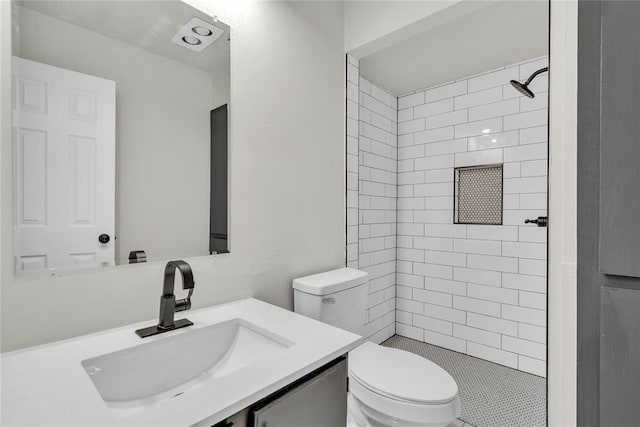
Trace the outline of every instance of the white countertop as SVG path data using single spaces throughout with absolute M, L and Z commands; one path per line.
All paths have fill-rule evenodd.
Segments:
M 176 319 L 185 317 L 194 322 L 193 326 L 142 339 L 133 332 L 137 329 L 155 324 L 156 319 L 81 337 L 3 354 L 1 360 L 2 401 L 0 424 L 9 425 L 155 426 L 176 426 L 195 425 L 210 426 L 236 413 L 356 347 L 362 341 L 359 336 L 252 298 L 198 310 L 176 313 Z M 213 383 L 206 383 L 186 391 L 181 395 L 143 407 L 125 408 L 110 407 L 105 403 L 81 364 L 83 360 L 142 344 L 235 318 L 242 318 L 296 343 L 277 356 L 266 359 L 220 379 Z M 184 359 L 187 364 L 190 356 L 185 353 Z

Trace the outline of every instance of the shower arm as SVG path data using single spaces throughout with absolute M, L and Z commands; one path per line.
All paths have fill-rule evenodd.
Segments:
M 548 71 L 548 67 L 544 67 L 544 68 L 538 70 L 533 73 L 527 80 L 524 85 L 524 86 L 528 86 L 533 79 L 538 75 L 544 72 Z

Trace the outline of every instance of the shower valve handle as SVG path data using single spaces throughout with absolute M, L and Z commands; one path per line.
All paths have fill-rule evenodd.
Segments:
M 526 224 L 530 223 L 535 224 L 539 227 L 547 227 L 548 221 L 548 217 L 544 216 L 541 216 L 536 219 L 525 219 L 524 223 Z

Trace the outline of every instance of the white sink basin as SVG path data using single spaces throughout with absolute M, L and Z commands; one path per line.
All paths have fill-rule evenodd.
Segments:
M 255 299 L 251 298 L 220 305 L 190 311 L 187 316 L 194 324 L 188 327 L 142 339 L 135 334 L 136 330 L 150 325 L 153 321 L 143 322 L 93 334 L 0 355 L 2 394 L 0 401 L 0 425 L 23 426 L 53 426 L 173 427 L 178 426 L 211 427 L 285 387 L 356 347 L 362 341 L 359 336 Z
M 199 328 L 181 330 L 175 334 L 168 333 L 166 337 L 159 336 L 153 341 L 122 350 L 83 360 L 81 364 L 105 402 L 111 406 L 142 406 L 180 395 L 206 381 L 222 377 L 275 355 L 292 346 L 292 342 L 243 319 L 232 319 L 223 322 Z

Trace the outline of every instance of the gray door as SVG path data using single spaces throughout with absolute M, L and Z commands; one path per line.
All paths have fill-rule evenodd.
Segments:
M 210 115 L 211 129 L 211 173 L 210 196 L 210 226 L 209 249 L 210 254 L 217 253 L 228 253 L 228 142 L 228 108 L 226 104 L 211 111 Z
M 640 426 L 640 1 L 604 1 L 579 1 L 578 79 L 578 426 Z

